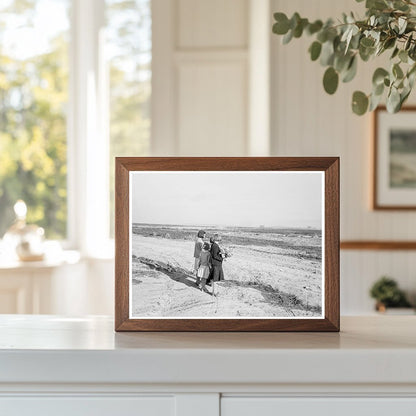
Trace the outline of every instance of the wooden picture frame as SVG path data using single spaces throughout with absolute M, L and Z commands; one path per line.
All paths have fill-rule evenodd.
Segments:
M 380 106 L 373 113 L 373 174 L 372 183 L 373 187 L 372 198 L 372 204 L 373 210 L 397 210 L 401 211 L 416 210 L 416 171 L 410 172 L 411 176 L 412 187 L 406 186 L 406 170 L 409 164 L 413 165 L 413 163 L 403 160 L 402 164 L 398 166 L 400 162 L 400 152 L 392 150 L 392 140 L 400 140 L 400 133 L 403 132 L 403 141 L 411 141 L 412 149 L 416 160 L 416 118 L 416 106 L 407 106 L 401 109 L 400 113 L 392 114 L 388 113 L 385 106 Z M 398 162 L 393 162 L 393 156 Z M 405 137 L 410 134 L 413 137 Z M 406 153 L 406 159 L 410 156 Z
M 247 157 L 239 158 L 221 157 L 217 158 L 143 157 L 117 157 L 116 161 L 115 208 L 115 331 L 339 331 L 339 318 L 340 314 L 339 303 L 339 177 L 339 157 Z M 203 318 L 169 317 L 133 317 L 130 313 L 130 278 L 132 255 L 131 251 L 132 231 L 130 227 L 131 216 L 132 184 L 136 177 L 140 179 L 139 184 L 147 183 L 155 172 L 161 174 L 179 173 L 184 174 L 229 174 L 226 178 L 232 178 L 241 173 L 257 178 L 264 172 L 267 178 L 283 178 L 282 173 L 286 173 L 289 179 L 297 173 L 308 174 L 300 177 L 314 177 L 315 171 L 322 179 L 322 230 L 320 235 L 322 248 L 322 315 L 317 317 L 266 318 L 240 317 Z M 146 200 L 144 195 L 139 199 L 144 205 Z M 143 173 L 148 174 L 143 181 L 141 176 Z M 307 206 L 311 201 L 303 201 Z

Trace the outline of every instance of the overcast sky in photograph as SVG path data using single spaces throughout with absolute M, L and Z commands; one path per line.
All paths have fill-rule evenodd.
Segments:
M 132 222 L 149 224 L 238 226 L 255 227 L 262 225 L 269 227 L 305 227 L 322 228 L 322 210 L 323 180 L 324 176 L 322 172 L 133 172 L 130 177 L 131 183 Z

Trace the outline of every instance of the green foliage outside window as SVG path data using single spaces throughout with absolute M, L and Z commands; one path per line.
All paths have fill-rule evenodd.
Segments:
M 109 53 L 110 83 L 110 235 L 114 234 L 114 157 L 119 156 L 144 156 L 149 154 L 151 117 L 150 112 L 151 86 L 151 0 L 107 0 L 107 41 Z
M 0 238 L 14 219 L 13 206 L 17 199 L 23 199 L 28 205 L 28 222 L 35 223 L 45 228 L 48 238 L 64 238 L 66 234 L 67 200 L 66 179 L 67 172 L 66 157 L 66 118 L 65 113 L 68 97 L 68 46 L 67 31 L 62 31 L 52 38 L 48 47 L 41 53 L 32 55 L 29 44 L 25 50 L 24 44 L 16 54 L 10 47 L 10 38 L 18 26 L 31 29 L 35 24 L 36 1 L 23 1 L 16 0 L 3 3 L 0 9 Z M 15 39 L 16 46 L 20 40 Z
M 67 229 L 67 131 L 66 120 L 68 105 L 69 53 L 69 10 L 70 0 L 3 0 L 0 5 L 0 239 L 14 218 L 13 206 L 17 199 L 23 199 L 28 205 L 27 221 L 45 228 L 47 238 L 66 238 Z M 151 13 L 150 0 L 106 0 L 107 51 L 109 76 L 110 152 L 110 203 L 111 221 L 109 225 L 112 233 L 114 213 L 114 156 L 139 156 L 148 154 L 150 137 L 151 53 Z M 24 46 L 25 39 L 13 36 L 18 27 L 33 31 L 32 36 L 41 36 L 45 29 L 53 32 L 40 52 Z M 64 26 L 50 20 L 50 15 L 56 12 L 58 7 Z M 43 9 L 49 12 L 49 19 L 39 19 Z M 11 43 L 16 44 L 18 51 L 11 47 Z

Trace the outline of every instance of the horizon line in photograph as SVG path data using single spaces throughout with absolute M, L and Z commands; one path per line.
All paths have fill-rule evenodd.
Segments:
M 322 227 L 306 226 L 299 226 L 275 225 L 266 225 L 262 224 L 250 226 L 231 225 L 223 224 L 206 224 L 208 223 L 200 224 L 186 223 L 182 224 L 164 223 L 154 223 L 132 222 L 132 226 L 145 226 L 151 227 L 151 226 L 172 228 L 177 227 L 185 227 L 194 229 L 213 228 L 243 229 L 258 230 L 289 230 L 305 230 L 322 231 Z
M 324 172 L 320 171 L 231 171 L 138 171 L 130 173 L 131 201 L 131 222 L 140 224 L 196 226 L 200 224 L 219 227 L 280 228 L 306 228 L 322 229 L 324 208 Z

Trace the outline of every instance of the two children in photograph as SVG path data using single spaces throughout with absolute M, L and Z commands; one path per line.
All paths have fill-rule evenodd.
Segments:
M 222 265 L 225 258 L 230 257 L 230 253 L 225 249 L 220 247 L 221 237 L 217 234 L 216 234 L 210 238 L 210 243 L 203 241 L 206 237 L 206 231 L 200 230 L 197 235 L 194 248 L 194 269 L 193 271 L 196 276 L 196 283 L 202 292 L 209 293 L 206 286 L 212 284 L 212 290 L 211 295 L 216 297 L 215 287 L 215 283 L 224 280 L 224 274 Z

